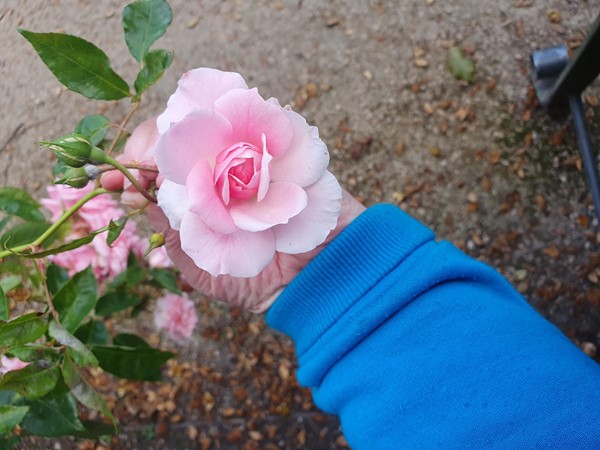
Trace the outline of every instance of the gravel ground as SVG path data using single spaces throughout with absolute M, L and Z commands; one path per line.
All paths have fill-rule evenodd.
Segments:
M 173 1 L 174 24 L 158 45 L 177 52 L 172 68 L 145 100 L 133 123 L 161 111 L 182 72 L 200 65 L 238 71 L 266 97 L 273 96 L 291 104 L 319 128 L 332 154 L 332 170 L 349 191 L 369 205 L 383 201 L 397 204 L 472 255 L 495 266 L 547 317 L 594 358 L 600 341 L 600 238 L 570 122 L 553 122 L 537 106 L 528 81 L 528 60 L 531 50 L 561 43 L 577 48 L 600 7 L 597 2 L 580 0 L 451 1 L 265 0 Z M 230 448 L 346 448 L 337 420 L 314 408 L 309 392 L 297 386 L 294 377 L 295 362 L 291 342 L 267 329 L 261 318 L 200 299 L 201 320 L 194 339 L 179 348 L 180 358 L 168 368 L 166 385 L 119 383 L 97 372 L 93 380 L 107 390 L 124 425 L 122 434 L 110 445 L 121 449 Z M 0 78 L 0 185 L 22 186 L 40 197 L 49 179 L 51 160 L 33 143 L 71 130 L 81 115 L 101 111 L 118 121 L 126 112 L 126 105 L 88 102 L 63 89 L 16 31 L 18 26 L 35 31 L 63 30 L 89 39 L 107 51 L 116 70 L 132 81 L 136 68 L 123 42 L 119 13 L 126 2 L 81 0 L 5 0 L 0 5 Z M 454 80 L 447 68 L 448 49 L 456 44 L 476 63 L 475 81 L 470 84 Z M 593 142 L 598 148 L 598 89 L 595 85 L 585 96 Z M 54 442 L 54 448 L 95 448 L 93 443 L 74 444 L 66 440 Z M 161 338 L 138 323 L 130 324 L 156 341 Z M 32 441 L 27 448 L 50 448 L 48 442 Z

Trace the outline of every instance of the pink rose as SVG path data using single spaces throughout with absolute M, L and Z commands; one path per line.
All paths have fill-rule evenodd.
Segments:
M 193 302 L 185 297 L 173 294 L 168 294 L 157 301 L 154 316 L 155 325 L 160 329 L 164 329 L 173 339 L 178 340 L 186 339 L 190 337 L 198 320 Z
M 162 246 L 154 249 L 150 253 L 147 258 L 150 267 L 155 268 L 169 268 L 173 266 L 173 262 L 169 257 L 167 253 L 166 247 Z
M 130 137 L 127 141 L 123 154 L 119 155 L 116 159 L 123 164 L 130 163 L 134 163 L 149 167 L 156 168 L 154 157 L 154 148 L 159 136 L 156 126 L 156 116 L 144 121 L 135 129 Z M 120 171 L 115 170 L 106 173 L 102 175 L 101 180 L 102 185 L 105 189 L 112 190 L 124 190 L 121 199 L 123 204 L 136 208 L 142 207 L 147 201 L 133 186 L 130 181 L 126 179 Z M 147 171 L 134 169 L 130 169 L 130 171 L 144 189 L 148 189 L 153 182 L 157 180 L 158 172 Z
M 15 357 L 11 358 L 2 355 L 0 358 L 0 375 L 3 375 L 8 372 L 21 369 L 27 366 L 29 364 L 22 361 Z
M 107 231 L 97 235 L 90 244 L 62 253 L 50 257 L 56 264 L 66 269 L 71 276 L 91 265 L 96 278 L 101 282 L 114 277 L 126 269 L 128 256 L 131 251 L 138 256 L 142 255 L 146 246 L 144 242 L 137 234 L 136 223 L 129 221 L 117 239 L 110 247 L 106 242 Z M 74 240 L 85 236 L 91 232 L 108 225 L 110 221 L 123 217 L 125 213 L 110 195 L 100 195 L 86 202 L 71 219 L 71 228 L 65 239 Z M 93 184 L 81 189 L 76 189 L 63 185 L 47 186 L 49 197 L 39 201 L 50 211 L 52 220 L 56 221 L 65 210 L 69 208 L 93 189 Z
M 273 260 L 276 253 L 298 254 L 308 252 L 321 244 L 335 227 L 341 210 L 342 191 L 335 177 L 328 170 L 329 154 L 315 127 L 308 126 L 304 118 L 287 107 L 283 109 L 275 99 L 264 100 L 255 88 L 250 90 L 239 74 L 204 68 L 188 71 L 180 80 L 176 92 L 170 97 L 167 108 L 157 119 L 158 130 L 161 135 L 155 150 L 155 159 L 160 172 L 165 178 L 158 192 L 158 201 L 172 228 L 179 231 L 182 249 L 198 267 L 215 276 L 225 274 L 237 277 L 254 277 Z

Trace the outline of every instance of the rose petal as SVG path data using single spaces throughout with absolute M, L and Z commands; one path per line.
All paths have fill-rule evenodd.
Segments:
M 268 230 L 263 232 L 255 233 L 240 230 L 230 234 L 224 234 L 216 232 L 207 227 L 196 213 L 187 213 L 182 220 L 180 233 L 182 249 L 194 262 L 200 268 L 215 276 L 226 274 L 236 277 L 252 277 L 258 275 L 269 263 L 275 255 L 275 240 L 272 232 Z
M 302 188 L 292 183 L 282 182 L 270 183 L 269 189 L 264 199 L 260 202 L 247 201 L 237 202 L 231 205 L 230 210 L 231 217 L 236 226 L 243 230 L 254 232 L 265 230 L 279 224 L 286 224 L 293 217 L 299 214 L 307 205 L 307 194 Z
M 162 210 L 169 220 L 170 227 L 178 231 L 180 229 L 181 221 L 183 217 L 190 207 L 191 203 L 187 194 L 187 190 L 185 186 L 173 182 L 169 180 L 164 180 L 157 194 L 158 205 Z
M 215 111 L 222 113 L 233 126 L 233 138 L 235 142 L 246 142 L 262 149 L 262 135 L 265 134 L 269 147 L 269 153 L 274 156 L 282 155 L 287 149 L 292 138 L 293 132 L 290 121 L 282 109 L 262 99 L 256 88 L 248 90 L 236 89 L 230 91 L 215 101 Z
M 213 230 L 227 234 L 234 232 L 236 227 L 228 211 L 219 197 L 215 189 L 212 170 L 207 161 L 199 161 L 194 166 L 190 172 L 186 183 L 187 193 L 191 203 L 190 211 L 199 215 L 204 223 Z
M 276 248 L 280 253 L 297 254 L 309 251 L 324 242 L 331 230 L 335 228 L 341 209 L 342 190 L 336 179 L 330 172 L 326 171 L 318 181 L 305 189 L 308 196 L 308 203 L 305 209 L 286 224 L 273 227 L 276 240 Z
M 265 197 L 268 191 L 270 183 L 270 164 L 273 159 L 273 157 L 268 153 L 266 140 L 266 136 L 264 134 L 261 136 L 262 144 L 262 156 L 260 168 L 260 177 L 258 190 L 257 195 L 257 199 L 260 203 Z
M 144 121 L 137 126 L 126 143 L 123 153 L 123 158 L 122 162 L 131 162 L 133 161 L 140 162 L 144 160 L 153 159 L 154 147 L 159 137 L 156 122 L 157 118 L 154 116 Z
M 121 195 L 121 203 L 134 209 L 142 209 L 149 201 L 140 193 L 136 190 L 125 190 Z
M 157 125 L 159 133 L 163 134 L 168 130 L 172 123 L 177 123 L 193 110 L 199 107 L 212 110 L 215 100 L 229 91 L 233 89 L 248 89 L 247 85 L 239 73 L 225 72 L 209 68 L 198 68 L 185 73 L 179 81 L 177 90 L 169 99 L 166 110 L 157 118 Z
M 293 129 L 293 137 L 287 151 L 279 157 L 273 160 L 270 171 L 272 181 L 287 181 L 295 183 L 302 187 L 310 186 L 318 180 L 326 169 L 329 163 L 329 155 L 326 144 L 319 138 L 318 128 L 309 126 L 304 118 L 300 115 L 292 111 L 283 110 L 289 119 Z
M 179 184 L 185 184 L 189 172 L 196 162 L 200 160 L 213 160 L 219 152 L 231 145 L 232 131 L 230 123 L 221 115 L 208 110 L 195 110 L 178 123 L 173 125 L 159 140 L 156 146 L 155 157 L 157 165 L 161 173 L 166 178 Z

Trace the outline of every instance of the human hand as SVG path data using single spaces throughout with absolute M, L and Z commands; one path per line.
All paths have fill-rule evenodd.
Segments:
M 269 308 L 281 292 L 304 267 L 314 258 L 350 223 L 365 210 L 364 206 L 355 199 L 347 192 L 343 190 L 342 205 L 342 210 L 334 230 L 332 230 L 324 242 L 313 250 L 302 254 L 288 254 L 277 252 L 269 265 L 255 277 L 247 278 L 240 278 L 227 275 L 213 276 L 207 272 L 198 268 L 187 254 L 182 250 L 178 231 L 171 229 L 165 216 L 158 207 L 152 207 L 148 216 L 156 229 L 165 235 L 165 243 L 169 256 L 191 286 L 203 294 L 211 298 L 244 308 L 252 312 L 259 313 Z

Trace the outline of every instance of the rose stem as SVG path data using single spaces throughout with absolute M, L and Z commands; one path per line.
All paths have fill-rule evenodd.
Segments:
M 158 169 L 154 167 L 146 166 L 133 163 L 124 163 L 123 166 L 128 169 L 133 169 L 150 172 L 159 173 Z M 113 170 L 119 170 L 115 167 L 110 165 L 100 165 L 102 166 L 97 166 L 101 173 L 107 172 Z
M 56 322 L 60 324 L 59 316 L 54 306 L 52 301 L 52 297 L 49 291 L 47 284 L 47 279 L 45 273 L 43 269 L 42 261 L 38 259 L 34 262 L 37 271 L 42 280 L 42 284 L 43 284 L 46 295 L 46 302 L 48 306 L 50 312 Z
M 119 126 L 117 133 L 111 144 L 106 152 L 107 155 L 110 155 L 114 149 L 123 132 L 125 127 L 135 112 L 138 108 L 142 100 L 137 101 L 133 102 L 132 108 L 130 110 Z
M 101 162 L 103 162 L 113 166 L 118 170 L 124 174 L 124 175 L 141 194 L 148 200 L 154 203 L 157 203 L 157 199 L 145 190 L 139 183 L 127 168 L 122 164 L 113 158 L 107 155 L 106 154 Z
M 44 243 L 46 239 L 62 225 L 86 203 L 86 202 L 99 195 L 108 193 L 110 192 L 101 188 L 93 191 L 87 194 L 66 211 L 64 212 L 62 216 L 41 235 L 31 243 L 22 245 L 17 247 L 0 252 L 0 258 L 3 258 L 12 254 L 17 253 L 32 247 L 36 247 Z

